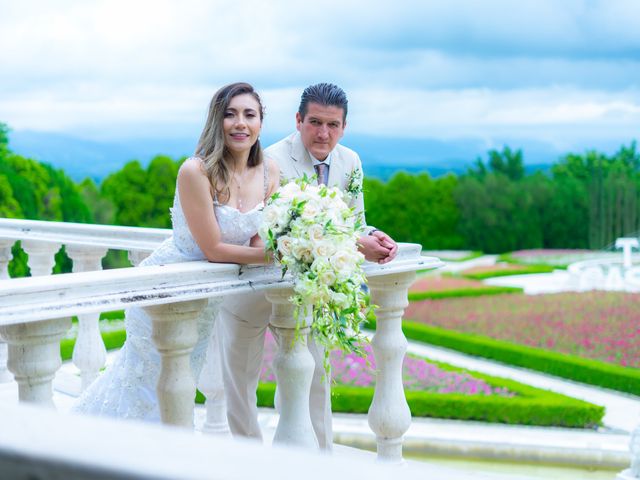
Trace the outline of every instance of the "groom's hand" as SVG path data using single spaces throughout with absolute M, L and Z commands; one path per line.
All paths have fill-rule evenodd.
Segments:
M 369 235 L 378 239 L 381 245 L 388 249 L 388 255 L 384 258 L 377 262 L 383 264 L 387 263 L 394 259 L 397 254 L 398 246 L 396 242 L 388 235 L 384 232 L 380 230 L 376 230 Z
M 358 241 L 359 251 L 364 254 L 366 260 L 381 264 L 387 263 L 395 258 L 397 251 L 397 245 L 388 235 L 381 231 L 377 230 L 370 235 L 364 235 L 360 237 Z

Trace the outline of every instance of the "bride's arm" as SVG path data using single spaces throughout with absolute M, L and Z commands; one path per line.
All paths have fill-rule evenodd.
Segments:
M 178 186 L 181 204 L 190 232 L 207 259 L 212 262 L 251 264 L 265 263 L 268 261 L 263 247 L 244 246 L 234 245 L 222 242 L 221 231 L 215 215 L 211 193 L 210 183 L 199 162 L 188 160 L 181 167 L 178 174 Z
M 276 161 L 270 158 L 265 158 L 264 160 L 268 169 L 268 174 L 269 184 L 267 193 L 264 202 L 266 204 L 271 195 L 276 192 L 280 185 L 280 170 L 278 165 Z M 264 248 L 264 243 L 262 239 L 257 234 L 250 240 L 250 246 Z

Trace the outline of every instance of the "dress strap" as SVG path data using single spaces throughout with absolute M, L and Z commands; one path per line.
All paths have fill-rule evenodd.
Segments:
M 267 161 L 265 158 L 263 161 L 264 182 L 264 193 L 263 197 L 266 199 L 268 191 L 269 182 L 268 181 L 268 172 Z

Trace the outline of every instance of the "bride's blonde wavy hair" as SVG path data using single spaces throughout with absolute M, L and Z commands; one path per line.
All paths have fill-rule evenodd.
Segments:
M 229 164 L 231 157 L 225 143 L 223 127 L 224 115 L 232 98 L 238 95 L 249 94 L 259 103 L 259 114 L 262 122 L 264 115 L 264 109 L 260 97 L 250 84 L 242 82 L 225 85 L 215 93 L 210 104 L 207 119 L 194 154 L 202 159 L 206 173 L 216 194 L 228 198 L 230 194 L 229 184 L 230 180 Z M 248 161 L 248 167 L 254 167 L 260 165 L 263 161 L 263 154 L 259 138 L 250 149 Z

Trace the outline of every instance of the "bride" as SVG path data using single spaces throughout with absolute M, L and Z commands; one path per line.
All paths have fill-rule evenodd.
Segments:
M 200 260 L 229 263 L 252 264 L 269 262 L 263 244 L 257 233 L 265 200 L 278 188 L 279 172 L 276 162 L 264 159 L 258 137 L 262 126 L 263 108 L 260 98 L 251 85 L 244 83 L 234 83 L 221 88 L 214 96 L 210 104 L 208 116 L 194 156 L 186 160 L 179 170 L 172 214 L 173 236 L 160 245 L 140 266 Z M 160 419 L 156 388 L 160 372 L 160 357 L 151 341 L 151 319 L 141 307 L 127 309 L 125 321 L 127 339 L 113 365 L 84 392 L 73 407 L 74 412 L 156 421 Z M 194 378 L 198 378 L 206 354 L 209 337 L 213 327 L 218 301 L 212 299 L 198 321 L 198 342 L 191 355 L 191 362 Z

